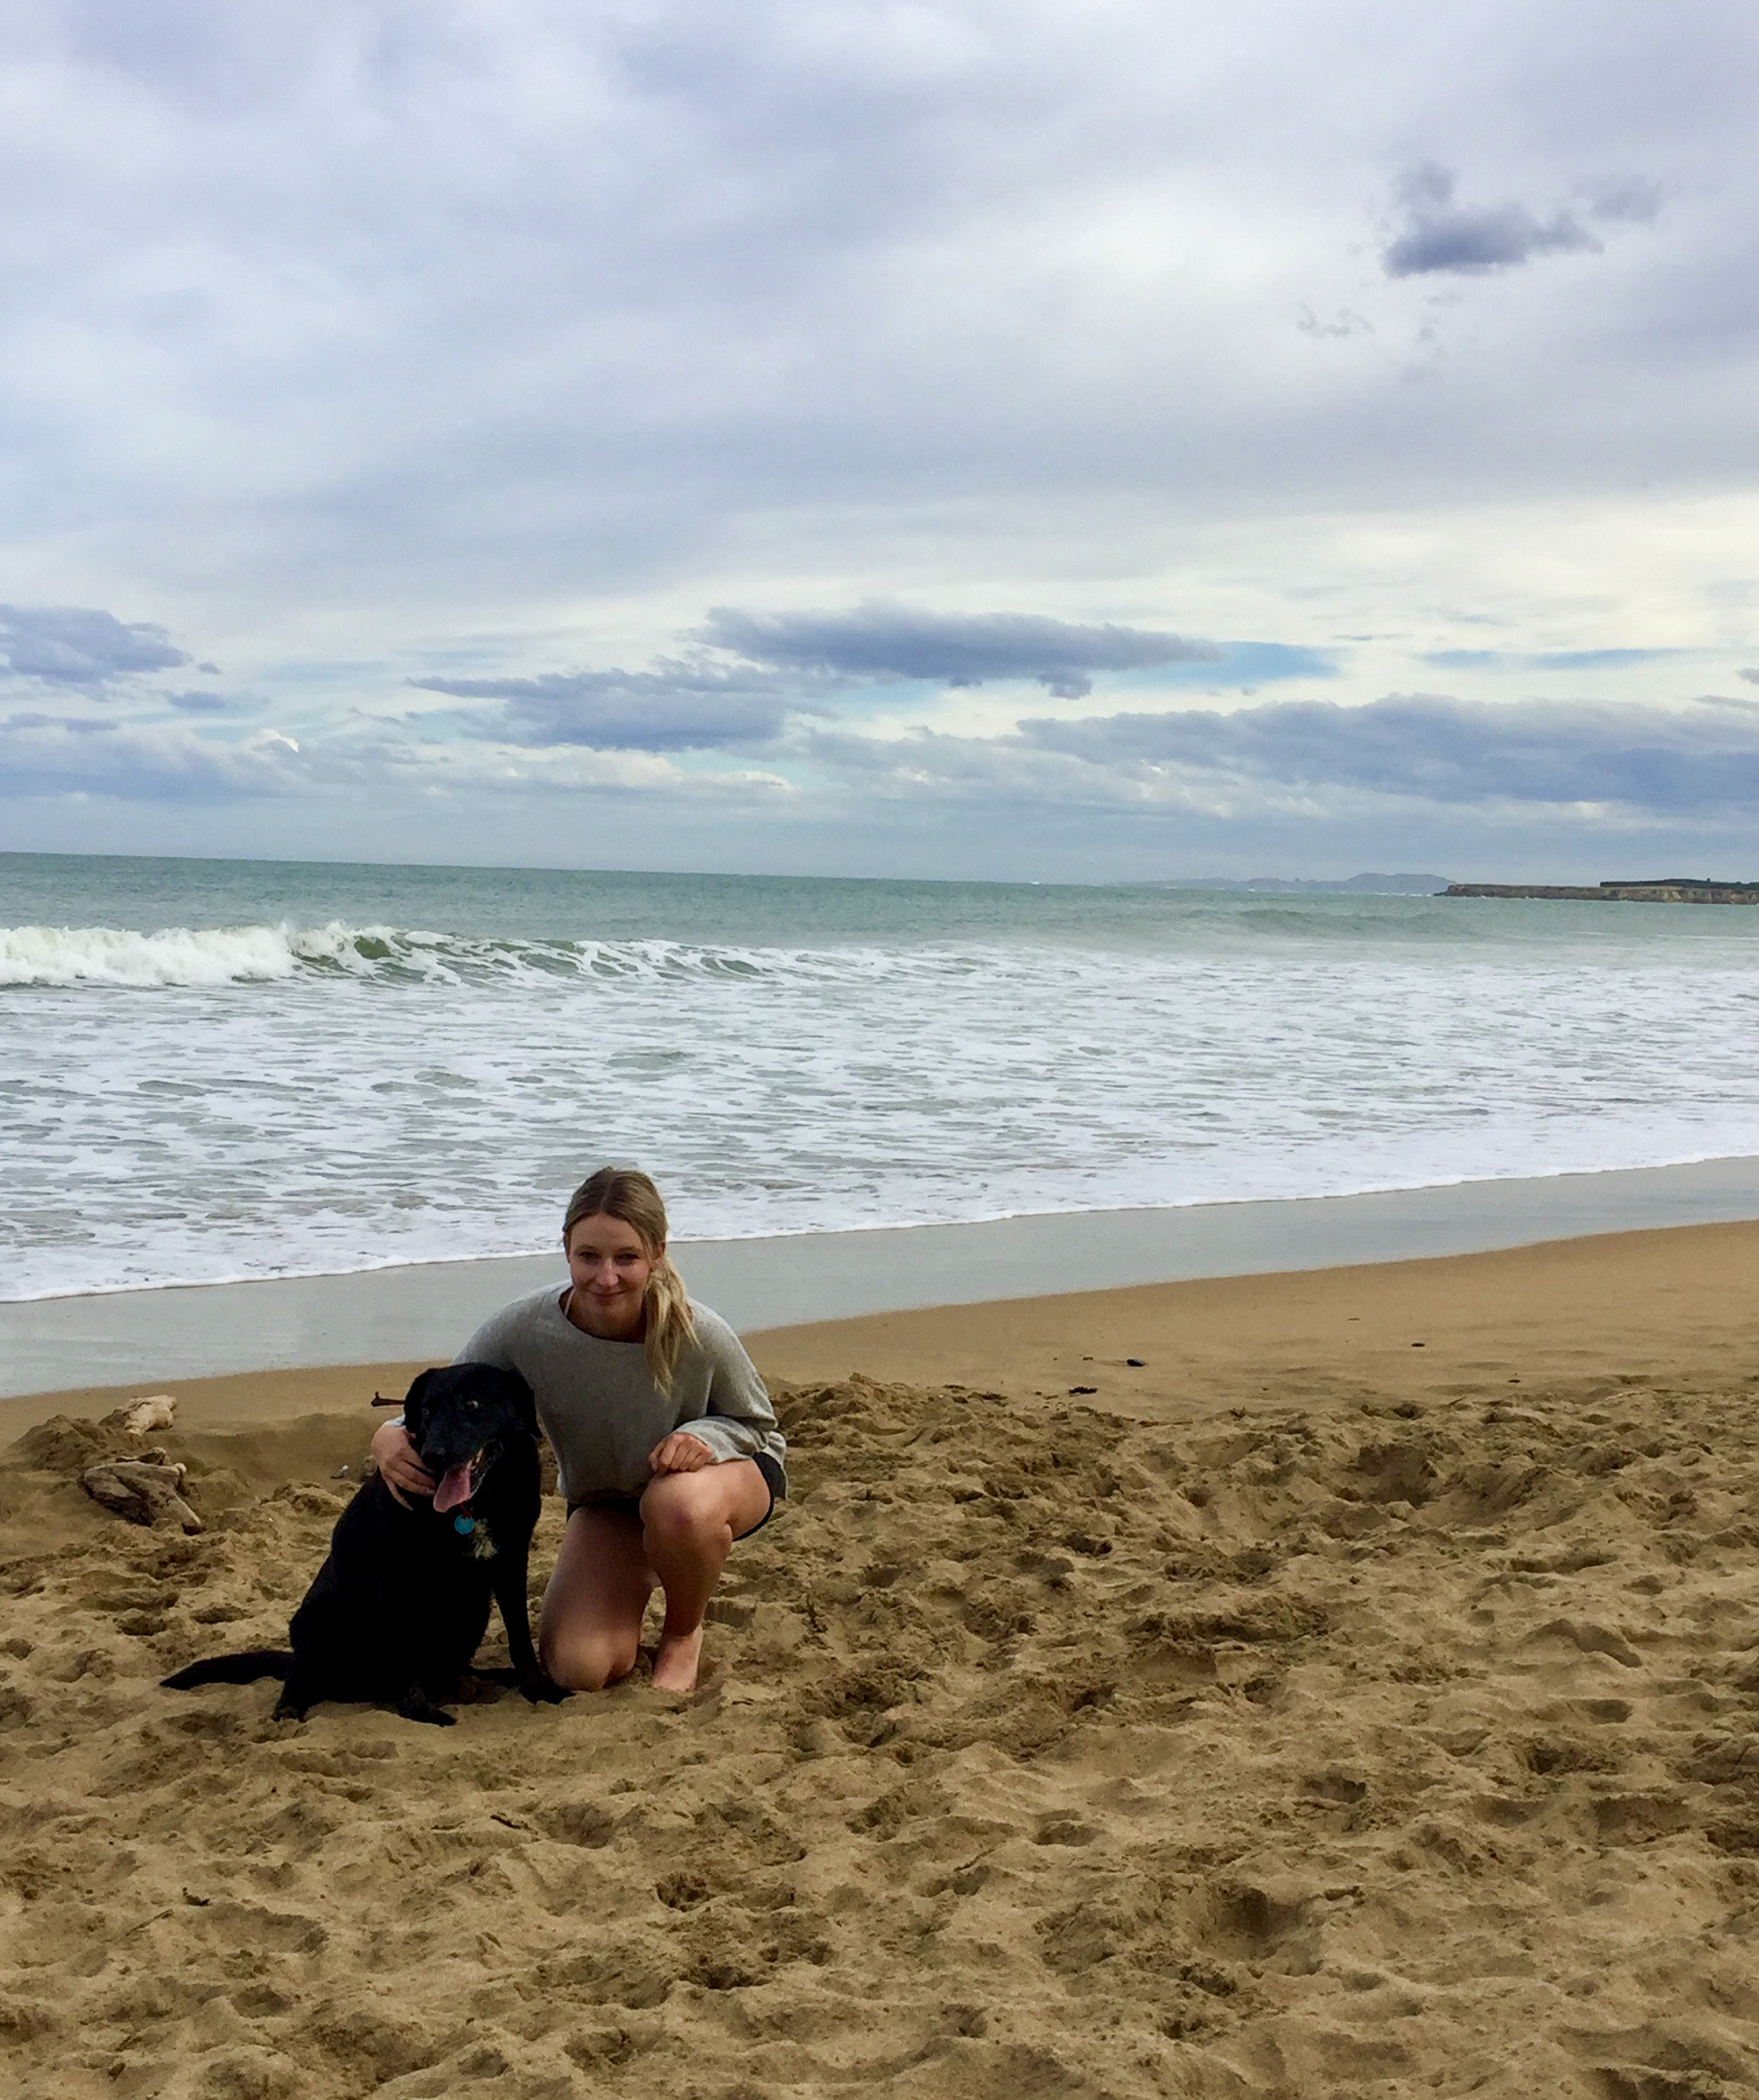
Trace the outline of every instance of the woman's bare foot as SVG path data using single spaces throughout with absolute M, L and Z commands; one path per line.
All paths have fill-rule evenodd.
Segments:
M 703 1634 L 700 1625 L 688 1634 L 662 1636 L 653 1662 L 653 1681 L 656 1688 L 678 1693 L 689 1693 L 696 1689 Z

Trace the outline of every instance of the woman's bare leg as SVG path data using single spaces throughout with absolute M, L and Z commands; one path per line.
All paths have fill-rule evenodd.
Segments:
M 576 1511 L 569 1520 L 543 1602 L 538 1638 L 539 1655 L 552 1680 L 570 1690 L 598 1690 L 630 1673 L 638 1659 L 643 1618 L 656 1580 L 644 1552 L 641 1521 L 632 1510 L 589 1507 Z
M 653 1672 L 655 1685 L 684 1693 L 694 1689 L 699 1664 L 703 1614 L 733 1540 L 762 1522 L 770 1506 L 769 1488 L 755 1462 L 745 1458 L 655 1477 L 642 1496 L 640 1515 L 645 1561 L 665 1591 L 666 1618 Z

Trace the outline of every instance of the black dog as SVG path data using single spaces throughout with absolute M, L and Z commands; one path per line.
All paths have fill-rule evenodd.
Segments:
M 542 1501 L 533 1393 L 521 1376 L 485 1365 L 465 1364 L 421 1372 L 405 1400 L 404 1422 L 425 1468 L 440 1482 L 435 1495 L 401 1503 L 381 1477 L 366 1481 L 335 1526 L 329 1554 L 290 1622 L 291 1651 L 257 1650 L 196 1662 L 162 1681 L 171 1689 L 280 1677 L 285 1684 L 274 1716 L 299 1719 L 319 1700 L 392 1702 L 406 1719 L 445 1726 L 454 1721 L 436 1703 L 454 1698 L 487 1627 L 491 1598 L 500 1607 L 518 1689 L 533 1703 L 565 1698 L 540 1666 L 530 1633 L 527 1590 L 528 1552 Z

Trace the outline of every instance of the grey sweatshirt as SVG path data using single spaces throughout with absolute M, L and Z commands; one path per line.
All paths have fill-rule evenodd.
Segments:
M 600 1493 L 638 1494 L 651 1477 L 647 1456 L 665 1436 L 681 1430 L 702 1439 L 718 1462 L 764 1453 L 782 1466 L 786 1447 L 762 1381 L 730 1325 L 702 1305 L 693 1305 L 697 1338 L 680 1350 L 670 1398 L 659 1392 L 648 1375 L 643 1343 L 609 1341 L 588 1335 L 569 1322 L 561 1310 L 563 1289 L 551 1284 L 504 1308 L 480 1326 L 456 1359 L 517 1371 L 532 1387 L 540 1421 L 557 1455 L 562 1492 L 569 1500 Z

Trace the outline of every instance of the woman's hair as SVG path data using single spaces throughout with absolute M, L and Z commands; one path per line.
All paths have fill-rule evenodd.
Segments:
M 633 1168 L 606 1166 L 595 1172 L 573 1193 L 565 1215 L 563 1244 L 567 1250 L 575 1226 L 586 1219 L 603 1214 L 630 1226 L 654 1261 L 645 1294 L 645 1354 L 649 1374 L 659 1391 L 669 1396 L 678 1355 L 685 1342 L 696 1339 L 694 1321 L 684 1283 L 664 1251 L 669 1234 L 666 1211 L 657 1186 L 647 1174 Z

